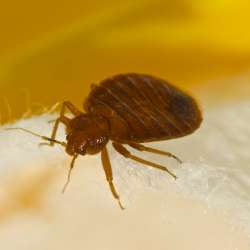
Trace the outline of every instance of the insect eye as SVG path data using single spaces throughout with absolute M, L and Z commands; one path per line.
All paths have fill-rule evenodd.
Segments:
M 73 133 L 70 133 L 66 135 L 66 140 L 68 141 L 70 138 L 72 134 Z

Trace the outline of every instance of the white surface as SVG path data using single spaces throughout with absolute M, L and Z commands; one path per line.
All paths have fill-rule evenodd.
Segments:
M 163 163 L 173 170 L 178 176 L 177 182 L 163 172 L 141 166 L 123 158 L 109 147 L 116 186 L 126 210 L 122 212 L 111 195 L 103 173 L 99 156 L 87 156 L 77 159 L 71 182 L 65 195 L 61 195 L 61 189 L 65 181 L 70 159 L 59 146 L 38 148 L 39 139 L 20 131 L 0 131 L 0 150 L 1 154 L 0 171 L 1 192 L 0 197 L 0 218 L 3 222 L 0 226 L 0 244 L 6 249 L 103 249 L 173 249 L 198 250 L 215 249 L 239 250 L 249 249 L 250 221 L 250 102 L 229 105 L 205 115 L 202 127 L 194 134 L 181 139 L 151 144 L 156 147 L 167 150 L 179 156 L 185 162 L 180 166 L 174 160 L 156 155 L 131 151 L 150 160 Z M 49 135 L 52 125 L 46 122 L 52 116 L 45 115 L 20 122 L 14 125 L 30 129 L 43 135 Z M 41 181 L 43 176 L 53 176 L 52 181 Z M 31 194 L 33 198 L 29 203 L 23 198 Z M 65 135 L 61 129 L 59 138 L 63 139 Z M 34 192 L 38 187 L 44 191 Z

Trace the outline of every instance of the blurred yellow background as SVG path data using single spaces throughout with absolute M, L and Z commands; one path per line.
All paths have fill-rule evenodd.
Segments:
M 207 96 L 215 102 L 224 98 L 237 98 L 241 96 L 250 97 L 250 34 L 249 30 L 250 18 L 250 0 L 233 0 L 180 0 L 164 1 L 160 0 L 106 1 L 88 1 L 84 0 L 54 1 L 9 0 L 1 2 L 0 15 L 0 28 L 1 32 L 0 47 L 0 122 L 4 122 L 19 118 L 30 109 L 34 112 L 41 111 L 44 106 L 51 106 L 58 102 L 65 100 L 70 100 L 80 107 L 89 90 L 90 84 L 117 73 L 130 72 L 147 73 L 161 77 L 192 92 L 202 104 Z M 51 189 L 52 183 L 56 182 L 56 191 L 52 191 L 53 195 L 60 193 L 61 184 L 55 181 L 59 175 L 54 165 L 38 173 L 25 169 L 22 176 L 18 171 L 8 184 L 2 183 L 7 195 L 1 199 L 2 205 L 0 209 L 0 221 L 2 222 L 25 210 L 30 211 L 39 211 L 44 209 L 44 193 Z M 64 169 L 61 177 L 65 178 Z M 79 176 L 79 171 L 74 177 Z M 69 202 L 64 197 L 64 202 Z
M 1 2 L 0 17 L 0 28 L 1 32 L 0 49 L 0 112 L 2 122 L 8 120 L 10 115 L 14 118 L 18 118 L 29 108 L 40 110 L 40 104 L 49 106 L 66 99 L 80 106 L 84 98 L 88 93 L 90 84 L 117 73 L 128 72 L 148 73 L 159 76 L 171 82 L 194 92 L 199 100 L 201 87 L 207 85 L 205 93 L 214 92 L 229 92 L 228 82 L 212 80 L 243 74 L 250 69 L 250 34 L 249 30 L 250 18 L 250 2 L 246 0 L 233 1 L 229 0 L 189 0 L 161 1 L 157 0 L 111 1 L 81 1 L 77 0 L 65 1 L 51 1 L 12 0 Z

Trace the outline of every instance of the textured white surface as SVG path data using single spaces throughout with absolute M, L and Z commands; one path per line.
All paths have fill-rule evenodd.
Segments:
M 206 117 L 202 129 L 192 138 L 183 139 L 183 145 L 177 150 L 184 150 L 191 147 L 193 152 L 200 156 L 200 161 L 196 162 L 190 158 L 190 162 L 185 164 L 184 168 L 179 173 L 180 178 L 177 186 L 183 191 L 194 197 L 198 198 L 204 201 L 210 206 L 222 208 L 224 212 L 230 214 L 235 222 L 242 224 L 250 237 L 250 102 L 244 102 L 228 105 L 219 110 L 209 113 Z M 189 156 L 183 156 L 186 158 Z
M 250 102 L 227 105 L 205 115 L 202 127 L 194 134 L 177 140 L 155 143 L 151 145 L 167 150 L 179 156 L 185 162 L 181 166 L 173 160 L 153 154 L 133 152 L 147 159 L 167 165 L 178 175 L 177 181 L 173 181 L 168 175 L 163 172 L 141 166 L 123 158 L 109 147 L 116 185 L 126 210 L 121 212 L 111 195 L 103 173 L 99 155 L 82 157 L 77 160 L 71 182 L 65 195 L 61 195 L 60 191 L 64 183 L 70 159 L 59 145 L 53 148 L 47 147 L 38 148 L 39 139 L 23 132 L 17 131 L 0 131 L 0 150 L 1 154 L 0 171 L 0 180 L 1 186 L 0 203 L 12 207 L 16 197 L 11 190 L 9 182 L 14 178 L 16 186 L 21 190 L 24 182 L 32 188 L 32 177 L 28 173 L 36 171 L 41 174 L 48 169 L 53 169 L 57 177 L 49 186 L 47 192 L 43 195 L 39 215 L 27 209 L 17 213 L 4 223 L 0 225 L 0 244 L 6 249 L 110 249 L 175 249 L 196 250 L 216 249 L 239 250 L 249 249 L 250 221 Z M 48 115 L 44 115 L 27 120 L 17 122 L 14 126 L 20 126 L 48 136 L 52 125 L 46 122 L 54 117 Z M 64 138 L 63 128 L 59 134 L 60 140 Z M 0 219 L 2 210 L 0 206 Z M 16 240 L 12 240 L 14 235 Z

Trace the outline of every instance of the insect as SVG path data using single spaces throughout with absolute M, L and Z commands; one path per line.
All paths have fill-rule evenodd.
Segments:
M 126 145 L 140 151 L 145 151 L 174 158 L 181 163 L 180 159 L 171 153 L 148 147 L 141 144 L 142 143 L 165 140 L 182 137 L 191 133 L 199 127 L 202 120 L 201 112 L 195 100 L 190 96 L 178 88 L 159 78 L 144 74 L 129 73 L 127 74 L 119 74 L 101 81 L 98 85 L 92 84 L 90 92 L 83 105 L 84 111 L 81 111 L 68 101 L 63 102 L 59 117 L 55 121 L 51 137 L 41 136 L 25 129 L 19 128 L 13 129 L 21 129 L 47 140 L 52 147 L 56 142 L 66 148 L 66 151 L 72 158 L 64 191 L 70 180 L 70 175 L 76 159 L 79 155 L 94 154 L 101 153 L 101 159 L 106 178 L 113 196 L 118 202 L 120 207 L 123 209 L 119 196 L 113 183 L 113 178 L 111 165 L 106 146 L 110 140 L 115 150 L 123 156 L 145 165 L 165 171 L 174 178 L 177 177 L 169 170 L 164 166 L 145 160 L 132 154 L 124 145 Z M 66 130 L 66 142 L 61 142 L 55 139 L 59 123 L 65 124 Z M 74 117 L 70 119 L 65 114 L 67 109 L 72 113 Z

